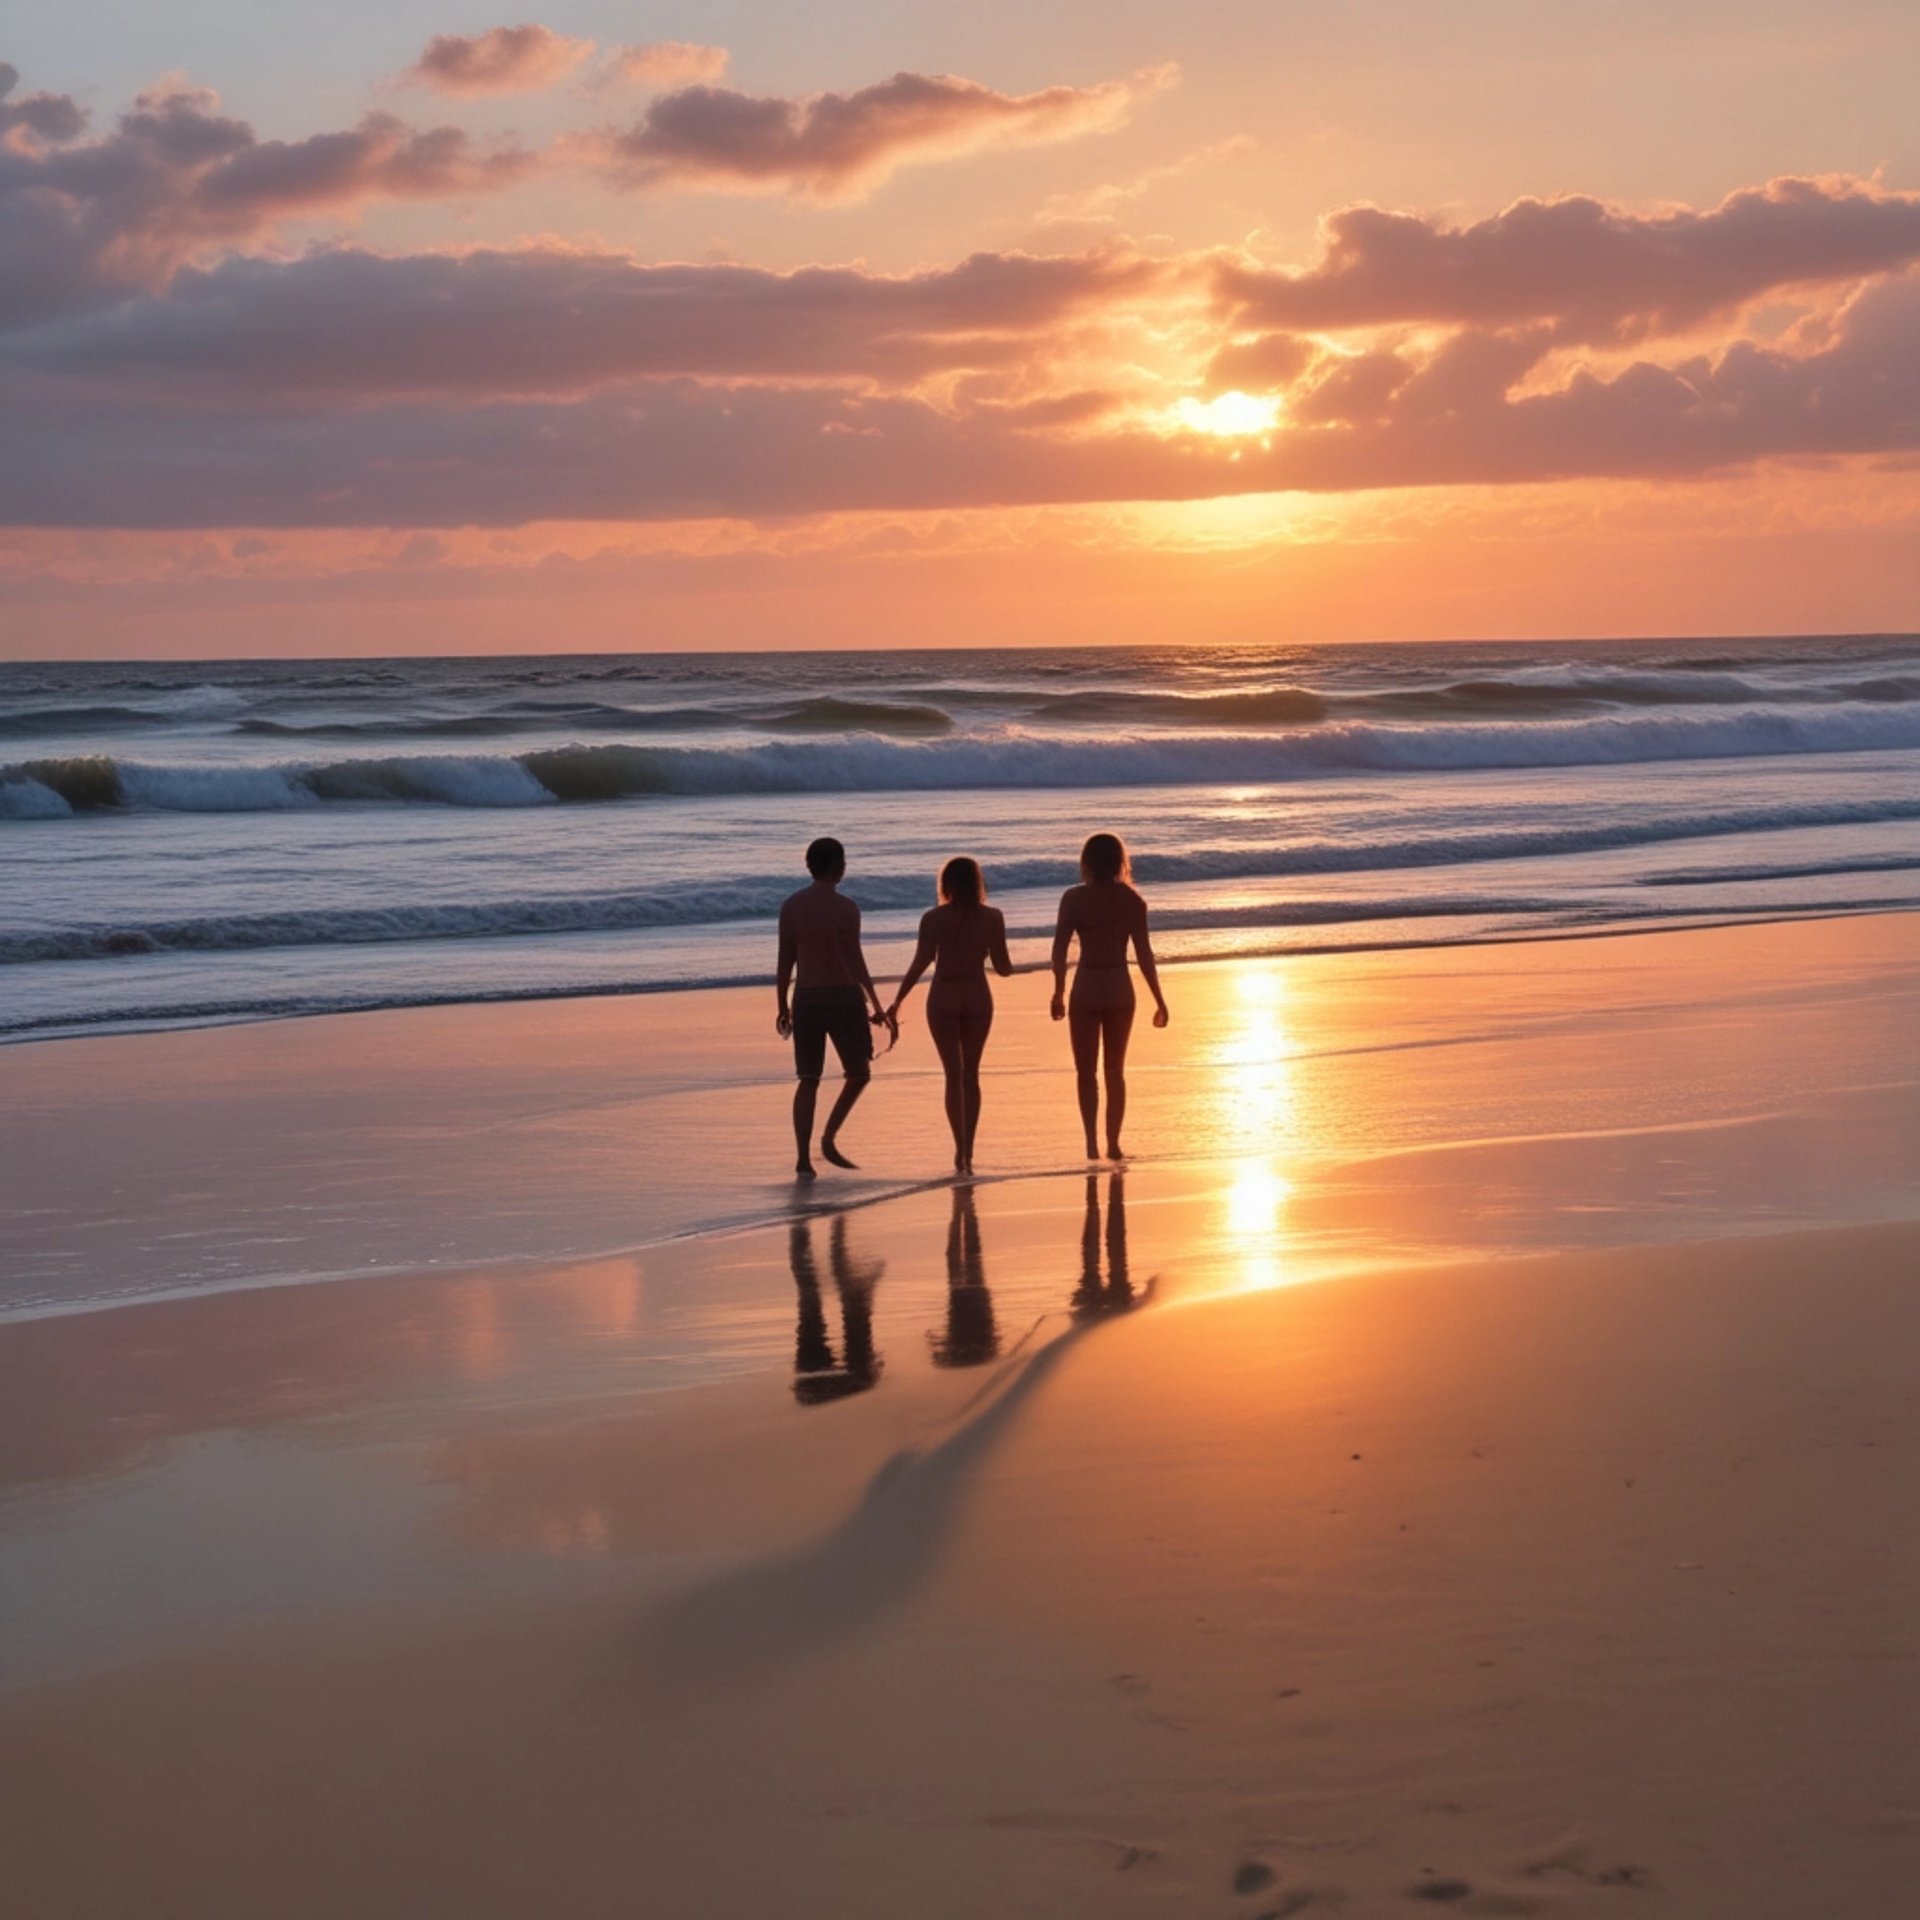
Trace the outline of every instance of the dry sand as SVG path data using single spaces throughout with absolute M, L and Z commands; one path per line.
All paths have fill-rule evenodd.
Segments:
M 1544 949 L 1526 989 L 1581 1039 L 1542 1088 L 1519 1041 L 1506 1046 L 1515 1114 L 1605 1105 L 1602 978 L 1664 968 L 1663 1058 L 1645 1058 L 1639 1126 L 1471 1128 L 1387 1155 L 1148 1164 L 1123 1175 L 1124 1244 L 1109 1180 L 1010 1179 L 975 1195 L 976 1258 L 944 1190 L 885 1200 L 844 1220 L 690 1243 L 624 1259 L 335 1283 L 0 1324 L 1 1840 L 12 1911 L 39 1916 L 1155 1915 L 1652 1914 L 1877 1920 L 1911 1911 L 1920 1874 L 1920 1227 L 1902 1220 L 1781 1232 L 1826 1185 L 1836 1214 L 1900 1210 L 1889 1183 L 1846 1178 L 1911 1148 L 1916 1037 L 1879 1025 L 1871 1075 L 1755 1113 L 1727 1062 L 1770 1042 L 1763 1011 L 1742 1043 L 1720 993 L 1679 984 L 1761 955 L 1751 935 Z M 794 1398 L 795 1273 L 817 1272 L 836 1375 L 850 1373 L 846 1305 L 872 1299 L 873 1389 L 811 1406 Z M 951 1279 L 986 1282 L 994 1357 L 941 1367 L 983 1303 L 952 1306 Z M 1085 1266 L 1109 1282 L 1121 1259 L 1131 1310 L 1091 1313 Z M 1859 973 L 1857 922 L 1821 949 L 1832 975 Z M 1490 1098 L 1500 1043 L 1488 1040 L 1460 1104 Z M 1522 1255 L 1593 1226 L 1618 1246 Z M 1877 973 L 1912 993 L 1883 926 Z M 703 1341 L 734 1353 L 726 1378 L 698 1365 Z

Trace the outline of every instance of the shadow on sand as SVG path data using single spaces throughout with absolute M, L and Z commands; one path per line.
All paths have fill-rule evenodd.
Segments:
M 931 1450 L 901 1449 L 882 1464 L 849 1516 L 816 1542 L 729 1571 L 657 1603 L 638 1623 L 636 1650 L 642 1687 L 664 1701 L 758 1683 L 799 1657 L 861 1633 L 909 1599 L 931 1573 L 977 1470 L 1028 1403 L 1077 1346 L 1117 1313 L 1151 1303 L 1152 1280 L 1136 1292 L 1126 1280 L 1124 1208 L 1118 1203 L 1121 1175 L 1109 1173 L 1106 1233 L 1101 1235 L 1096 1180 L 1089 1178 L 1086 1245 L 1103 1248 L 1123 1278 L 1101 1289 L 1105 1311 L 1089 1312 L 1083 1269 L 1067 1316 L 1042 1314 L 963 1410 L 957 1428 Z M 954 1238 L 957 1289 L 986 1291 L 971 1198 L 956 1201 Z M 805 1346 L 815 1345 L 809 1326 L 821 1303 L 811 1248 L 796 1225 L 793 1246 Z M 857 1274 L 836 1221 L 835 1268 Z

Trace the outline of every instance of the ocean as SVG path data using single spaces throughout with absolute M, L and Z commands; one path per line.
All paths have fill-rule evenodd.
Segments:
M 1022 964 L 1044 963 L 1054 904 L 1086 832 L 1110 827 L 1127 837 L 1164 957 L 1440 944 L 1920 905 L 1920 638 L 1865 636 L 1774 641 L 666 655 L 112 664 L 0 664 L 0 1037 L 10 1041 L 381 1007 L 738 984 L 771 976 L 773 915 L 816 833 L 843 838 L 876 972 L 898 970 L 944 857 L 977 854 Z

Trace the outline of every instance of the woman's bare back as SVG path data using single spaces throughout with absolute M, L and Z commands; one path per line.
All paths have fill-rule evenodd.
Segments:
M 987 905 L 967 906 L 948 903 L 929 910 L 922 920 L 922 942 L 931 938 L 935 951 L 933 978 L 938 981 L 984 981 L 990 960 L 1002 975 L 1011 970 L 1006 958 L 1005 923 L 1001 910 Z
M 1062 899 L 1060 921 L 1063 931 L 1079 936 L 1079 965 L 1084 968 L 1105 969 L 1125 967 L 1129 948 L 1145 919 L 1144 899 L 1125 881 L 1096 881 L 1082 883 L 1067 890 Z

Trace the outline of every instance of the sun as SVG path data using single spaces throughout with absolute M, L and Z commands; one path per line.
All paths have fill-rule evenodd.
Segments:
M 1255 396 L 1239 390 L 1231 390 L 1204 401 L 1189 396 L 1180 400 L 1173 409 L 1174 417 L 1180 426 L 1190 431 L 1225 437 L 1257 436 L 1271 431 L 1280 416 L 1281 404 L 1276 396 Z

